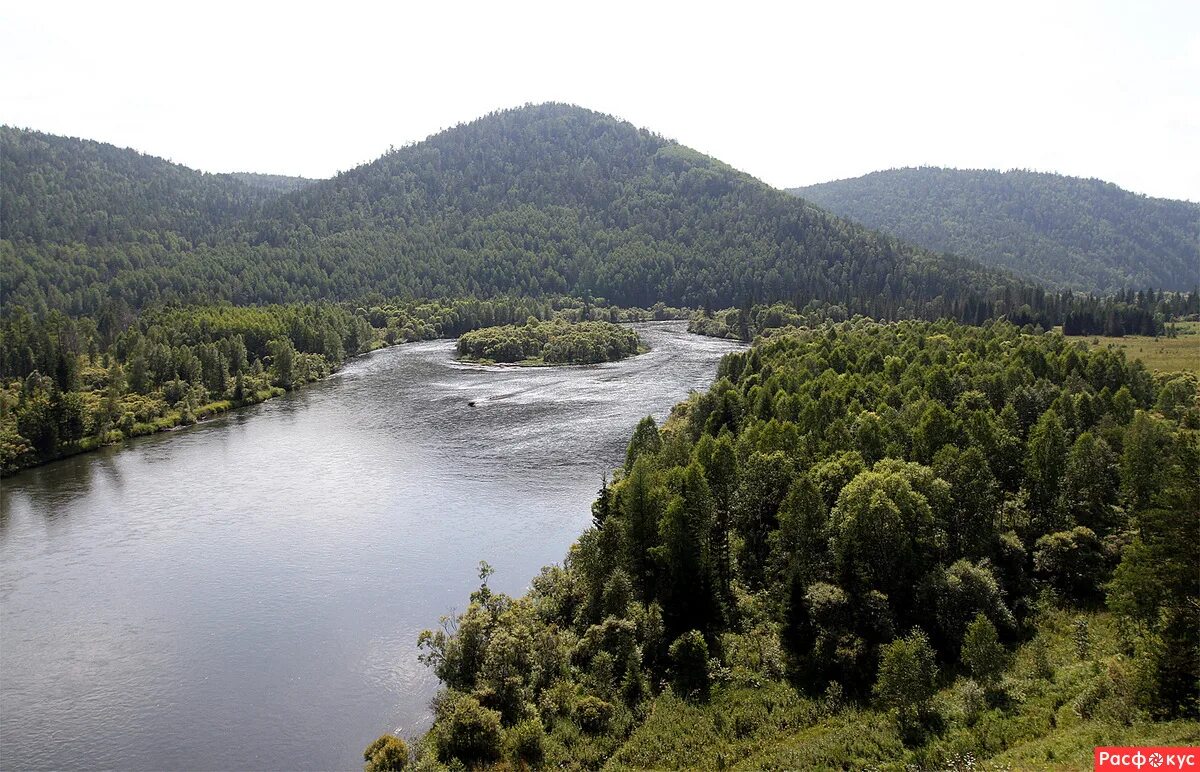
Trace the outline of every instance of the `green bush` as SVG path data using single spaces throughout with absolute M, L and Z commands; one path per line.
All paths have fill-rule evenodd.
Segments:
M 963 642 L 960 658 L 975 679 L 985 686 L 990 686 L 997 682 L 1006 665 L 1007 656 L 1003 646 L 999 643 L 996 629 L 984 614 L 980 613 L 968 628 Z
M 699 631 L 691 630 L 677 638 L 668 649 L 671 665 L 672 687 L 679 696 L 686 698 L 707 698 L 709 693 L 708 646 L 703 636 Z
M 598 734 L 604 732 L 608 727 L 614 712 L 614 705 L 597 697 L 589 695 L 580 699 L 576 705 L 575 714 L 580 727 L 589 733 Z
M 405 742 L 392 734 L 385 734 L 370 744 L 364 752 L 363 756 L 365 763 L 364 772 L 400 772 L 407 766 L 409 759 L 409 751 Z
M 873 691 L 881 705 L 896 712 L 903 732 L 907 734 L 913 733 L 928 710 L 930 702 L 936 690 L 937 669 L 934 652 L 925 633 L 919 630 L 915 630 L 904 638 L 895 640 L 882 649 L 878 677 Z
M 445 716 L 439 716 L 437 745 L 439 758 L 443 761 L 457 760 L 469 766 L 492 762 L 500 758 L 502 749 L 502 734 L 500 713 L 483 707 L 475 697 L 465 696 L 454 700 Z
M 514 763 L 519 765 L 523 763 L 532 767 L 537 767 L 541 765 L 545 757 L 545 731 L 541 722 L 536 718 L 531 718 L 505 731 L 505 743 L 507 750 L 507 754 Z

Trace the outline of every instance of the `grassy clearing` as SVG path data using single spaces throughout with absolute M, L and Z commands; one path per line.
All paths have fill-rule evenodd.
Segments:
M 1165 372 L 1188 371 L 1200 374 L 1200 322 L 1183 322 L 1176 324 L 1180 334 L 1176 338 L 1137 336 L 1114 337 L 1096 336 L 1082 336 L 1071 340 L 1081 340 L 1093 348 L 1108 348 L 1124 351 L 1128 358 L 1140 360 L 1149 370 Z

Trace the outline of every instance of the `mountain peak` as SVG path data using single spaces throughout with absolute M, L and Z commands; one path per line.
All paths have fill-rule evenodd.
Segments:
M 230 175 L 204 175 L 125 151 L 96 153 L 58 142 L 50 157 L 18 153 L 4 158 L 5 235 L 25 251 L 13 265 L 45 262 L 44 271 L 16 272 L 4 285 L 5 299 L 35 307 L 62 306 L 83 310 L 114 294 L 137 306 L 199 293 L 236 302 L 275 302 L 317 298 L 591 295 L 625 306 L 678 305 L 715 308 L 755 301 L 829 302 L 874 317 L 977 315 L 994 288 L 1012 281 L 962 260 L 929 254 L 834 217 L 699 152 L 602 113 L 570 104 L 546 103 L 497 111 L 403 147 L 337 176 L 282 193 L 282 185 Z M 73 278 L 52 290 L 28 277 L 57 272 Z M 55 245 L 76 243 L 85 249 L 58 250 Z M 150 254 L 134 264 L 126 256 Z

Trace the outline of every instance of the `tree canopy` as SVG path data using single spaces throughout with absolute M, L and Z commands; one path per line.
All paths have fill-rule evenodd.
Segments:
M 713 387 L 679 405 L 662 427 L 643 419 L 631 438 L 626 463 L 604 487 L 602 509 L 560 566 L 545 568 L 522 599 L 495 594 L 484 583 L 464 612 L 421 641 L 446 690 L 437 703 L 496 712 L 500 747 L 540 722 L 544 762 L 600 767 L 611 757 L 632 766 L 664 766 L 679 735 L 722 754 L 747 726 L 762 726 L 731 700 L 760 700 L 785 711 L 778 737 L 819 720 L 850 732 L 828 764 L 859 756 L 850 735 L 874 732 L 892 716 L 897 744 L 870 751 L 892 762 L 910 747 L 927 766 L 948 766 L 964 748 L 997 751 L 994 726 L 1030 726 L 1044 690 L 1067 689 L 1078 716 L 1088 719 L 1104 708 L 1128 722 L 1195 716 L 1198 704 L 1195 557 L 1189 550 L 1199 508 L 1194 481 L 1200 411 L 1195 379 L 1150 375 L 1139 362 L 1053 334 L 1031 334 L 1005 321 L 981 325 L 856 320 L 779 333 L 723 360 Z M 1054 615 L 1112 613 L 1123 631 L 1094 666 L 1065 665 L 1056 680 L 1044 646 Z M 440 760 L 471 762 L 450 739 L 457 713 L 440 711 L 428 739 Z M 1186 406 L 1165 416 L 1154 408 L 1187 383 Z M 1094 657 L 1078 617 L 1072 657 Z M 789 712 L 800 694 L 816 702 L 811 715 Z M 1011 681 L 1013 664 L 1034 671 L 1034 680 Z M 952 685 L 956 714 L 938 693 Z

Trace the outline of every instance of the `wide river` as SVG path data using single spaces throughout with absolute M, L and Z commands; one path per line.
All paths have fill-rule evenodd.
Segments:
M 648 413 L 660 420 L 692 389 L 705 389 L 732 343 L 687 334 L 682 323 L 636 325 L 652 351 L 620 363 L 570 368 L 483 368 L 455 364 L 451 341 L 403 345 L 357 359 L 336 376 L 296 393 L 174 434 L 153 436 L 25 472 L 0 483 L 0 766 L 6 769 L 93 768 L 142 769 L 359 769 L 362 747 L 386 730 L 413 736 L 426 728 L 437 678 L 416 660 L 416 635 L 466 603 L 482 559 L 497 569 L 491 587 L 520 594 L 541 566 L 559 561 L 590 519 L 589 509 L 602 475 L 620 464 L 634 423 Z

